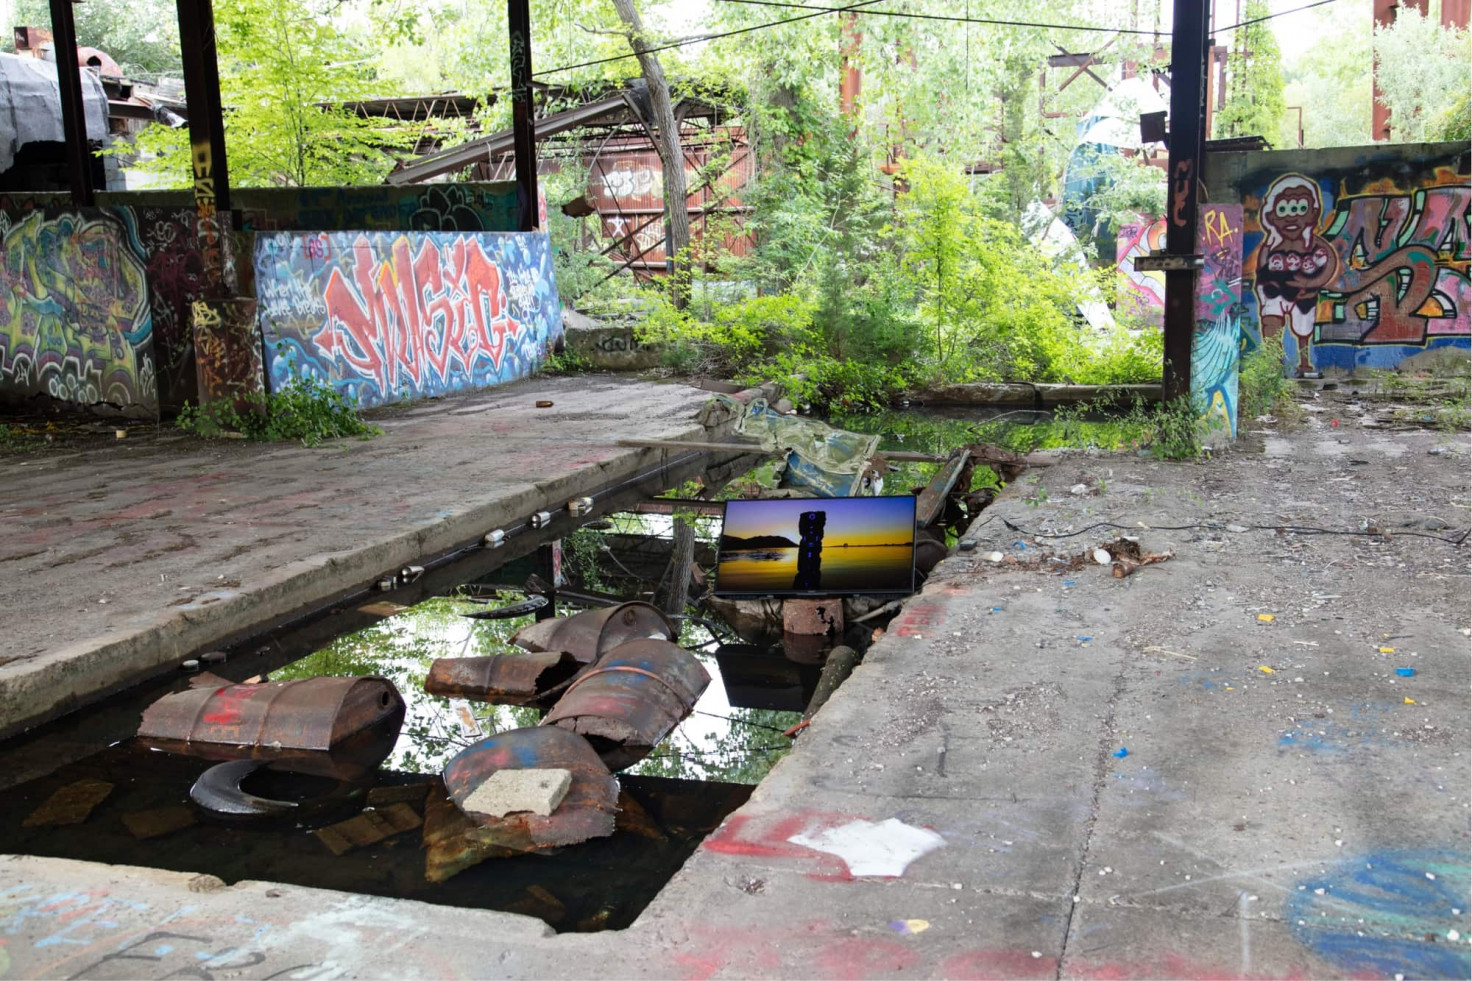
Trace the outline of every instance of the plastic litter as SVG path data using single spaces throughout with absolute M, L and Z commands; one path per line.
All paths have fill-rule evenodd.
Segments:
M 1404 667 L 1394 669 L 1396 674 L 1401 677 L 1413 677 L 1416 673 L 1415 668 Z
M 1087 643 L 1093 640 L 1093 636 L 1077 636 L 1076 639 L 1081 643 Z
M 1276 619 L 1275 615 L 1269 614 L 1258 614 L 1257 619 L 1262 622 L 1272 622 Z
M 1112 555 L 1106 550 L 1102 548 L 1097 548 L 1092 551 L 1092 556 L 1095 562 L 1100 565 L 1109 565 L 1113 560 Z
M 1112 755 L 1116 758 L 1123 759 L 1129 755 L 1129 750 L 1125 747 L 1121 746 L 1118 750 L 1114 751 Z
M 1403 704 L 1410 705 L 1414 705 L 1418 703 L 1415 700 L 1409 697 L 1405 697 L 1403 700 Z
M 1265 665 L 1263 665 L 1258 668 L 1260 672 L 1271 675 L 1275 673 L 1274 669 Z
M 1384 654 L 1392 654 L 1397 652 L 1397 649 L 1392 647 L 1379 647 L 1377 652 Z

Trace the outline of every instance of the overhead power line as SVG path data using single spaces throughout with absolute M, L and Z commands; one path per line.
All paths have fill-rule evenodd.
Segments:
M 1218 33 L 1222 33 L 1239 28 L 1284 16 L 1294 13 L 1335 2 L 1335 0 L 1319 0 L 1313 3 L 1242 22 L 1218 29 Z
M 845 6 L 830 8 L 806 8 L 814 11 L 803 15 L 727 31 L 700 35 L 646 48 L 646 54 L 748 33 L 759 30 L 779 26 L 833 13 L 841 13 L 868 7 L 885 0 L 862 0 Z M 589 67 L 638 57 L 634 52 L 573 64 L 566 65 L 532 73 L 537 77 L 585 67 Z
M 956 23 L 1022 27 L 1136 35 L 1157 36 L 1160 32 L 1153 30 L 1108 27 L 1088 25 L 1045 23 L 918 13 L 913 12 L 878 10 L 863 10 L 865 16 L 882 16 Z M 843 7 L 821 8 L 805 4 L 775 0 L 721 0 L 721 2 L 831 12 L 841 12 L 852 8 Z

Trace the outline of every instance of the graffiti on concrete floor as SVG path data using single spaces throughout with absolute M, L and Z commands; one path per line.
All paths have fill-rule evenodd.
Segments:
M 546 357 L 563 331 L 547 236 L 536 233 L 415 233 L 303 232 L 258 236 L 256 255 L 256 288 L 272 389 L 298 374 L 323 378 L 365 406 L 495 384 L 526 376 Z
M 4 217 L 0 267 L 0 391 L 12 397 L 48 395 L 61 400 L 86 404 L 108 403 L 156 414 L 157 398 L 150 312 L 143 249 L 126 218 L 103 212 L 67 212 L 48 217 L 35 210 L 14 220 Z
M 1408 850 L 1374 852 L 1339 862 L 1326 873 L 1300 881 L 1285 904 L 1293 936 L 1319 956 L 1352 976 L 1372 975 L 1423 978 L 1466 978 L 1472 975 L 1472 952 L 1467 945 L 1472 913 L 1469 909 L 1469 866 L 1467 850 Z

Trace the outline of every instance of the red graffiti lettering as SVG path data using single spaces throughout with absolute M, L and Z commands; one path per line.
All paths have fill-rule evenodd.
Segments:
M 471 374 L 482 359 L 498 371 L 509 339 L 517 336 L 524 326 L 510 316 L 500 269 L 475 241 L 460 239 L 444 249 L 428 238 L 414 255 L 407 237 L 396 239 L 386 260 L 377 262 L 366 236 L 355 242 L 351 282 L 339 267 L 332 270 L 324 294 L 327 310 L 326 323 L 311 339 L 322 354 L 339 359 L 356 374 L 373 380 L 386 393 L 446 380 L 457 371 Z

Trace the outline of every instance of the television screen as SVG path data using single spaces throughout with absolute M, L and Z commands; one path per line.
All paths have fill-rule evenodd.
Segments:
M 912 593 L 916 502 L 913 496 L 727 501 L 717 559 L 716 594 L 722 596 L 816 596 L 846 594 Z

